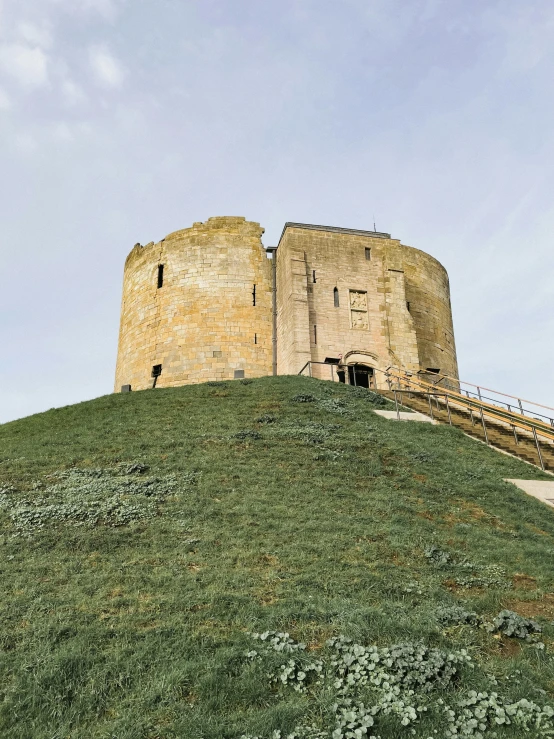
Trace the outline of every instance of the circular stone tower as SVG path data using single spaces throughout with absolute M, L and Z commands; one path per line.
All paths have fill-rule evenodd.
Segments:
M 129 384 L 133 390 L 172 386 L 244 376 L 251 377 L 272 374 L 272 285 L 271 262 L 266 256 L 261 241 L 263 230 L 260 225 L 240 217 L 218 217 L 171 234 L 160 242 L 135 246 L 128 256 L 125 265 L 115 391 Z

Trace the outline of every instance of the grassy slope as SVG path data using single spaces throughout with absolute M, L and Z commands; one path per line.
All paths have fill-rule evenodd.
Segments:
M 431 645 L 469 646 L 475 659 L 499 679 L 504 694 L 537 699 L 536 687 L 552 693 L 554 675 L 549 656 L 554 629 L 545 625 L 546 655 L 468 627 L 440 630 L 434 614 L 438 604 L 463 603 L 489 617 L 508 604 L 526 615 L 554 616 L 552 553 L 554 549 L 554 513 L 508 484 L 502 478 L 542 478 L 539 470 L 493 451 L 448 427 L 387 421 L 377 416 L 359 391 L 304 378 L 287 377 L 108 396 L 0 426 L 0 486 L 15 486 L 14 501 L 47 475 L 72 466 L 108 468 L 121 461 L 139 460 L 151 466 L 148 474 L 199 472 L 198 484 L 159 505 L 159 516 L 122 527 L 79 528 L 64 524 L 38 533 L 30 539 L 12 538 L 7 512 L 0 514 L 2 585 L 0 628 L 0 736 L 41 738 L 236 737 L 247 731 L 268 735 L 270 729 L 292 727 L 305 710 L 304 700 L 292 691 L 279 693 L 242 657 L 251 644 L 247 631 L 284 628 L 316 649 L 331 635 L 343 633 L 365 643 L 385 644 L 420 639 Z M 432 544 L 479 565 L 499 564 L 505 571 L 510 586 L 463 587 L 456 583 L 458 570 L 429 562 L 423 551 Z M 298 392 L 345 400 L 345 408 L 291 401 Z M 257 430 L 262 438 L 234 438 L 241 430 Z M 255 420 L 264 414 L 276 415 L 276 423 L 262 424 Z M 403 731 L 384 728 L 382 737 L 406 736 Z M 522 670 L 518 681 L 501 681 L 516 669 Z

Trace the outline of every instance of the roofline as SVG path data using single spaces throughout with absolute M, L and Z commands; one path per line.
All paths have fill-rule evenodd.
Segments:
M 321 225 L 286 222 L 279 240 L 279 245 L 283 237 L 287 228 L 299 228 L 303 229 L 345 234 L 358 235 L 375 238 L 391 239 L 391 235 L 383 232 L 369 231 L 355 229 Z

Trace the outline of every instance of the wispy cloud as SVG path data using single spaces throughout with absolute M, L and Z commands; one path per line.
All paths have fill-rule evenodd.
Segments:
M 89 49 L 89 60 L 92 71 L 97 81 L 101 84 L 108 87 L 116 88 L 121 86 L 125 76 L 125 72 L 121 64 L 117 59 L 106 47 L 100 46 L 95 46 Z
M 18 25 L 17 34 L 18 38 L 33 47 L 39 47 L 43 49 L 48 49 L 52 47 L 53 39 L 50 29 L 45 25 L 40 26 L 29 22 L 23 22 Z
M 37 46 L 33 47 L 20 43 L 12 43 L 0 45 L 0 69 L 8 76 L 25 88 L 35 88 L 43 86 L 48 82 L 48 58 L 45 52 Z
M 550 5 L 541 6 L 535 3 L 523 4 L 511 13 L 505 13 L 503 8 L 490 9 L 483 14 L 483 25 L 492 36 L 497 38 L 504 51 L 502 70 L 505 74 L 524 73 L 531 71 L 544 60 L 552 56 L 554 37 L 554 8 Z
M 117 16 L 119 8 L 122 3 L 121 0 L 50 0 L 51 6 L 56 6 L 72 14 L 87 14 L 94 13 L 99 15 L 106 20 L 113 21 Z
M 11 109 L 12 105 L 11 100 L 5 91 L 0 88 L 0 110 L 6 111 Z
M 66 76 L 61 85 L 61 91 L 65 102 L 70 106 L 75 106 L 86 102 L 87 96 L 81 86 Z
M 13 346 L 17 361 L 5 366 L 7 382 L 0 388 L 0 419 L 108 390 L 111 379 L 119 309 L 119 278 L 127 244 L 161 237 L 168 231 L 221 212 L 240 213 L 264 224 L 267 244 L 277 242 L 284 220 L 300 220 L 366 228 L 376 214 L 377 226 L 434 255 L 449 268 L 461 369 L 471 379 L 554 401 L 546 369 L 554 362 L 551 336 L 554 210 L 551 202 L 554 150 L 552 76 L 554 57 L 554 3 L 550 0 L 295 0 L 226 0 L 138 2 L 127 0 L 0 0 L 0 168 L 9 185 L 2 200 L 2 228 L 15 268 L 26 271 L 35 284 L 29 301 L 15 281 L 0 292 L 0 311 L 17 317 L 0 323 L 0 344 Z M 54 340 L 69 346 L 62 389 L 59 364 L 50 361 Z M 49 285 L 70 268 L 73 275 L 53 297 Z M 27 377 L 40 380 L 41 395 L 33 395 Z M 87 355 L 95 331 L 94 362 Z M 6 335 L 10 326 L 17 327 L 15 341 Z
M 15 140 L 15 144 L 17 149 L 22 153 L 26 155 L 34 154 L 38 147 L 38 142 L 36 138 L 31 133 L 23 132 L 16 135 Z

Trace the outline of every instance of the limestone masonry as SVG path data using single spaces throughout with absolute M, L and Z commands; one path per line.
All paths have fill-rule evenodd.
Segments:
M 261 240 L 264 228 L 241 217 L 217 217 L 169 235 L 159 243 L 137 244 L 128 256 L 125 265 L 115 390 L 173 386 L 207 381 L 278 374 L 296 374 L 310 361 L 313 376 L 368 386 L 385 384 L 382 372 L 391 366 L 429 373 L 438 372 L 458 377 L 447 272 L 437 260 L 420 250 L 405 246 L 385 233 L 293 223 L 286 223 L 278 247 L 263 247 Z

